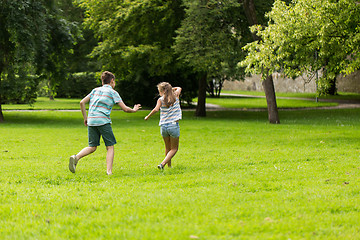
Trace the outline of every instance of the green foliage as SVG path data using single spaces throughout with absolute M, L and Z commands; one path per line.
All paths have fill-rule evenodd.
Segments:
M 71 21 L 71 16 L 64 16 L 63 12 L 60 8 L 61 4 L 65 4 L 67 0 L 62 0 L 60 1 L 48 2 L 47 15 L 47 26 L 49 34 L 48 35 L 48 44 L 45 46 L 47 51 L 44 59 L 44 63 L 39 70 L 43 76 L 43 78 L 49 81 L 49 89 L 56 96 L 58 86 L 68 77 L 69 71 L 69 64 L 68 60 L 72 57 L 74 45 L 81 36 L 80 30 L 78 26 L 79 22 Z M 68 3 L 71 7 L 71 2 Z
M 81 73 L 76 73 L 70 74 L 70 76 L 65 80 L 63 80 L 62 84 L 58 87 L 57 92 L 57 97 L 62 98 L 82 98 L 84 97 L 91 92 L 92 89 L 101 85 L 100 79 L 96 73 L 88 72 L 79 72 Z
M 47 38 L 46 19 L 46 9 L 42 1 L 27 1 L 23 0 L 15 1 L 2 1 L 0 3 L 0 68 L 0 98 L 0 102 L 7 102 L 13 100 L 16 102 L 32 102 L 36 97 L 34 85 L 35 79 L 28 76 L 35 75 L 37 67 L 41 65 L 46 51 Z M 23 79 L 26 82 L 22 83 Z
M 96 152 L 79 162 L 76 175 L 68 171 L 68 157 L 87 145 L 87 135 L 80 112 L 6 112 L 7 123 L 0 125 L 1 138 L 7 141 L 0 141 L 0 209 L 1 239 L 207 239 L 315 239 L 320 240 L 357 239 L 359 232 L 359 157 L 360 113 L 359 109 L 281 112 L 282 125 L 268 125 L 266 112 L 208 112 L 208 118 L 194 118 L 192 112 L 184 112 L 184 118 L 181 122 L 180 148 L 172 163 L 173 168 L 160 173 L 156 166 L 163 158 L 164 148 L 156 118 L 144 121 L 145 112 L 126 114 L 119 111 L 113 112 L 113 129 L 119 143 L 115 147 L 114 175 L 106 176 L 105 148 L 103 142 Z
M 198 72 L 204 72 L 212 79 L 213 77 L 222 78 L 225 76 L 228 78 L 234 77 L 236 73 L 235 63 L 243 57 L 241 41 L 242 35 L 241 23 L 245 20 L 242 14 L 242 8 L 238 1 L 233 0 L 220 2 L 213 0 L 210 1 L 184 1 L 184 5 L 186 10 L 186 15 L 179 29 L 175 32 L 177 33 L 175 45 L 173 47 L 181 59 Z
M 2 77 L 0 93 L 2 97 L 0 98 L 1 100 L 0 104 L 14 103 L 19 104 L 30 103 L 30 104 L 34 103 L 34 102 L 37 97 L 37 88 L 39 80 L 39 76 L 29 75 L 18 76 L 7 77 L 10 75 L 6 75 Z
M 185 87 L 186 83 L 189 90 L 196 84 L 191 84 L 193 72 L 178 63 L 171 47 L 174 41 L 175 31 L 179 26 L 184 13 L 179 1 L 161 1 L 153 0 L 131 1 L 109 0 L 100 1 L 78 0 L 77 2 L 85 11 L 85 25 L 93 31 L 100 42 L 91 55 L 99 60 L 102 64 L 102 69 L 114 72 L 118 81 L 117 88 L 123 98 L 130 104 L 141 102 L 146 105 L 153 105 L 154 101 L 151 101 L 155 96 L 157 92 L 155 85 L 161 81 L 167 81 L 174 85 L 179 85 L 184 87 L 184 92 L 192 94 L 193 91 L 188 91 Z
M 28 76 L 37 75 L 50 81 L 52 87 L 56 87 L 59 81 L 66 77 L 66 58 L 71 52 L 71 48 L 75 42 L 74 37 L 77 33 L 77 29 L 76 25 L 69 22 L 62 18 L 57 3 L 60 1 L 30 1 L 20 0 L 18 1 L 0 1 L 0 18 L 1 22 L 0 27 L 0 49 L 1 53 L 0 60 L 0 74 L 1 78 L 0 83 L 0 97 L 8 101 L 14 100 L 16 102 L 32 102 L 36 96 L 35 92 L 37 82 L 33 79 L 30 81 Z
M 272 11 L 268 13 L 269 22 L 267 27 L 255 26 L 251 30 L 257 33 L 261 40 L 250 43 L 245 48 L 248 52 L 246 59 L 239 64 L 245 68 L 248 73 L 257 74 L 262 73 L 265 78 L 267 74 L 282 70 L 287 76 L 295 77 L 307 72 L 322 70 L 323 68 L 324 79 L 333 79 L 340 73 L 348 74 L 358 69 L 360 65 L 359 56 L 359 49 L 360 29 L 358 25 L 360 21 L 360 7 L 354 0 L 326 1 L 319 0 L 311 1 L 302 0 L 294 1 L 288 5 L 284 1 L 277 0 L 274 4 Z

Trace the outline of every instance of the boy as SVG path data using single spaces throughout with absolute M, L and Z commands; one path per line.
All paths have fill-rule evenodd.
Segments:
M 115 86 L 115 75 L 108 71 L 106 71 L 101 74 L 102 86 L 94 89 L 85 97 L 80 102 L 80 107 L 84 119 L 84 123 L 88 128 L 88 136 L 89 146 L 84 148 L 77 154 L 70 157 L 69 164 L 69 170 L 74 173 L 79 160 L 84 157 L 96 151 L 97 148 L 100 144 L 100 137 L 101 135 L 105 143 L 107 152 L 106 156 L 107 168 L 107 174 L 111 176 L 114 156 L 114 145 L 116 144 L 116 140 L 112 130 L 110 115 L 113 105 L 115 104 L 119 105 L 122 110 L 129 113 L 137 112 L 141 107 L 140 103 L 131 108 L 125 105 L 117 91 L 114 90 Z M 89 102 L 89 106 L 88 115 L 86 115 L 86 109 L 85 104 Z

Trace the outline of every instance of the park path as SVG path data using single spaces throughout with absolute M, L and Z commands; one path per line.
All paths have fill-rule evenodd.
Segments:
M 323 99 L 319 98 L 318 101 L 321 102 L 335 102 L 339 104 L 336 106 L 317 107 L 295 108 L 279 108 L 280 111 L 304 110 L 319 109 L 343 109 L 360 108 L 360 100 L 354 100 L 332 99 Z M 212 104 L 208 104 L 207 102 L 206 106 L 206 110 L 213 111 L 225 110 L 230 111 L 267 111 L 267 108 L 242 108 L 244 109 L 238 108 L 224 108 L 218 105 Z M 250 98 L 265 98 L 265 96 L 258 96 L 241 94 L 237 94 L 221 93 L 221 96 L 237 97 Z M 292 99 L 301 100 L 314 101 L 317 99 L 312 98 L 308 98 L 288 97 L 276 97 L 276 99 Z

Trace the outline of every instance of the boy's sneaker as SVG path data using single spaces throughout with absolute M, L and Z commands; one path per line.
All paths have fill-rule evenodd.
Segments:
M 158 166 L 159 169 L 162 170 L 164 169 L 164 166 L 162 166 L 161 162 Z
M 78 161 L 77 162 L 76 155 L 72 155 L 69 160 L 69 170 L 73 173 L 75 173 L 76 166 Z

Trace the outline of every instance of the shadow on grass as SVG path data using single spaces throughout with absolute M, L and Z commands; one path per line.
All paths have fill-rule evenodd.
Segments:
M 64 127 L 68 127 L 77 126 L 82 123 L 81 113 L 68 112 L 48 111 L 30 111 L 26 112 L 18 111 L 4 112 L 5 122 L 1 123 L 0 125 L 22 127 L 20 126 L 26 127 L 30 127 L 28 125 L 42 127 L 40 126 Z
M 334 124 L 338 125 L 339 123 L 346 124 L 355 124 L 359 125 L 360 121 L 360 109 L 319 109 L 317 110 L 293 110 L 289 111 L 279 110 L 280 122 L 285 125 L 301 124 L 306 125 L 311 125 L 315 124 L 324 125 Z M 0 124 L 0 126 L 33 127 L 49 126 L 54 127 L 79 127 L 84 123 L 80 112 L 43 111 L 15 112 L 8 112 L 4 111 L 5 122 Z M 207 117 L 194 117 L 194 111 L 183 111 L 183 121 L 203 122 L 212 121 L 231 121 L 254 122 L 259 122 L 268 123 L 268 115 L 267 111 L 207 111 Z M 118 111 L 114 111 L 111 116 L 113 123 L 118 127 L 130 127 L 143 126 L 146 122 L 142 119 L 149 111 L 143 111 L 133 114 L 128 114 Z M 158 115 L 153 117 L 150 121 L 158 123 Z

